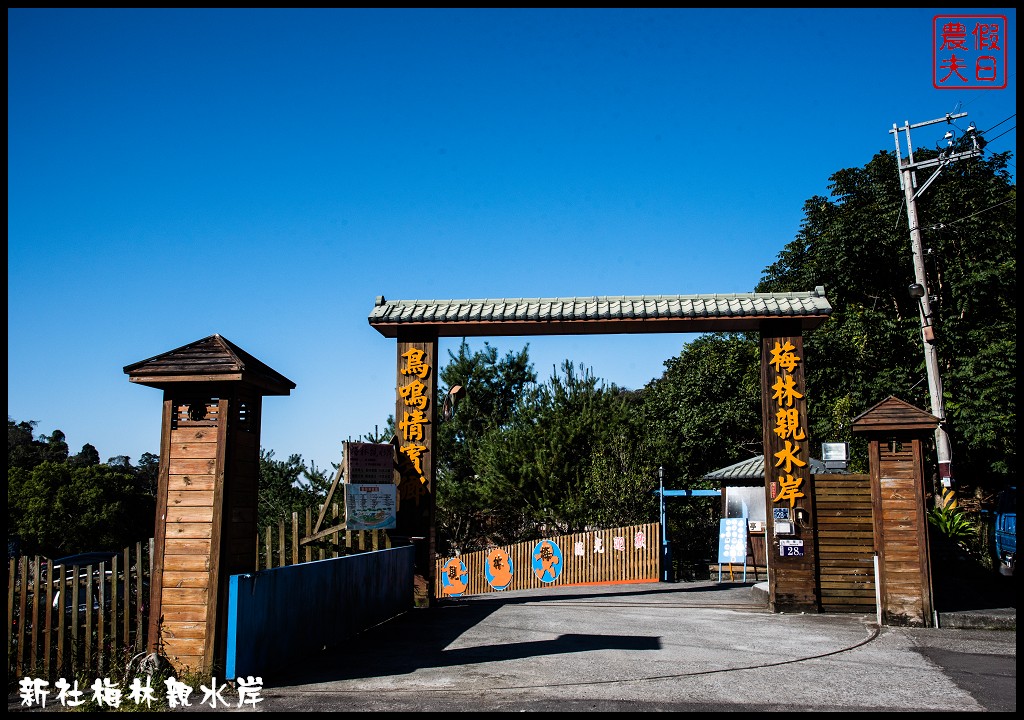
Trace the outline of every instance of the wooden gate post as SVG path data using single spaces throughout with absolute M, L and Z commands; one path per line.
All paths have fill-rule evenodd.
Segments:
M 435 594 L 435 515 L 436 511 L 435 454 L 437 422 L 438 336 L 436 332 L 416 329 L 399 333 L 397 339 L 397 367 L 395 423 L 399 471 L 398 503 L 395 529 L 391 534 L 396 542 L 413 542 L 415 549 L 414 603 L 418 607 L 430 606 Z
M 878 590 L 881 601 L 880 613 L 883 624 L 932 627 L 934 607 L 926 502 L 924 462 L 924 442 L 934 434 L 939 418 L 891 396 L 854 418 L 853 432 L 865 434 L 869 441 L 869 462 L 875 543 L 879 569 Z
M 148 650 L 163 655 L 179 673 L 188 670 L 210 675 L 223 666 L 226 633 L 228 576 L 255 572 L 261 412 L 263 395 L 288 395 L 295 384 L 219 335 L 214 335 L 123 368 L 131 382 L 160 389 L 164 392 L 149 619 Z
M 793 320 L 776 320 L 761 323 L 761 361 L 762 409 L 766 504 L 766 548 L 769 588 L 769 609 L 774 612 L 818 612 L 820 608 L 816 581 L 817 567 L 813 488 L 810 459 L 810 444 L 801 322 Z

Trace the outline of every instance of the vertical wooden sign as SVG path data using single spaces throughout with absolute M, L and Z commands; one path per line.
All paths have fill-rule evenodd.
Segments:
M 397 346 L 397 369 L 395 422 L 397 439 L 399 476 L 397 517 L 395 534 L 409 538 L 416 547 L 415 603 L 419 606 L 429 605 L 434 596 L 435 514 L 435 461 L 438 340 L 436 335 L 399 335 Z
M 802 333 L 798 322 L 781 321 L 763 324 L 761 332 L 761 358 L 762 404 L 766 505 L 766 549 L 769 571 L 769 605 L 773 612 L 817 612 L 819 608 L 815 581 L 816 565 L 813 507 L 813 481 L 810 471 L 810 442 L 807 410 Z

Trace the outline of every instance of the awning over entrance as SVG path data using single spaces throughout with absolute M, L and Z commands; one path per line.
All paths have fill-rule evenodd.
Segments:
M 832 309 L 825 296 L 824 287 L 820 286 L 810 292 L 580 297 L 564 298 L 521 298 L 442 300 L 389 300 L 379 295 L 368 319 L 370 325 L 386 337 L 397 337 L 400 330 L 428 330 L 439 337 L 604 334 L 667 332 L 683 333 L 758 331 L 764 321 L 785 319 L 798 320 L 802 331 L 814 329 L 827 319 Z

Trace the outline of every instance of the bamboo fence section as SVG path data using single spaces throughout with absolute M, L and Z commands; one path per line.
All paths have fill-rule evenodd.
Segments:
M 435 596 L 475 595 L 506 590 L 521 590 L 555 586 L 644 582 L 654 582 L 659 579 L 660 523 L 653 523 L 571 534 L 488 549 L 436 560 Z M 511 577 L 502 588 L 502 568 L 511 565 Z

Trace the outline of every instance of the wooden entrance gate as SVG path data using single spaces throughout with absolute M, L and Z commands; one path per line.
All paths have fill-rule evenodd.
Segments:
M 818 584 L 821 611 L 828 612 L 876 613 L 876 587 L 874 567 L 875 551 L 870 476 L 865 474 L 819 474 L 815 476 L 814 490 L 815 514 L 817 525 Z
M 766 514 L 766 539 L 770 542 L 769 609 L 773 612 L 818 611 L 815 589 L 816 547 L 813 538 L 813 482 L 808 465 L 808 422 L 802 334 L 819 326 L 832 314 L 823 285 L 810 292 L 756 293 L 674 296 L 467 299 L 463 300 L 388 300 L 379 295 L 367 320 L 382 336 L 397 339 L 396 428 L 399 432 L 399 498 L 395 534 L 417 543 L 416 584 L 417 604 L 430 604 L 437 579 L 435 563 L 435 445 L 438 402 L 438 341 L 443 337 L 651 333 L 757 332 L 760 336 L 764 467 L 773 469 L 765 484 L 766 506 L 787 511 L 800 522 L 783 544 L 774 531 L 774 515 Z

